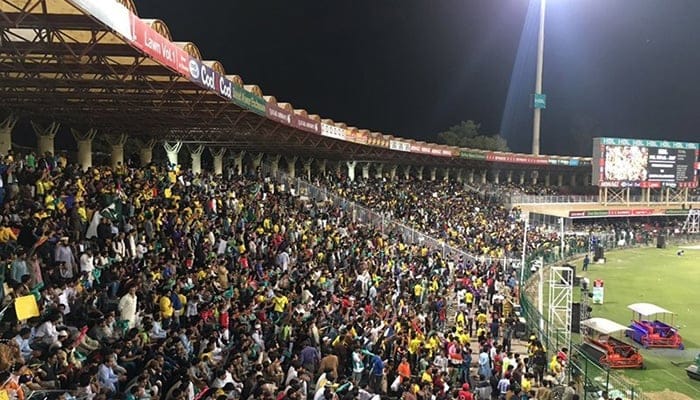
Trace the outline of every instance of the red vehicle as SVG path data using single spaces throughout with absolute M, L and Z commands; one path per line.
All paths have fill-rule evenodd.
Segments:
M 610 335 L 629 330 L 629 328 L 625 326 L 603 318 L 592 318 L 581 322 L 589 331 L 584 337 L 585 344 L 600 353 L 598 362 L 603 366 L 614 369 L 644 368 L 644 361 L 643 357 L 635 347 Z

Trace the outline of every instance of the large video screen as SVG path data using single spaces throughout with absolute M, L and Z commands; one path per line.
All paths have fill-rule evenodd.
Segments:
M 695 143 L 613 138 L 595 138 L 593 152 L 593 184 L 602 187 L 645 187 L 652 188 L 665 186 L 670 187 L 697 187 L 697 181 L 695 168 L 698 155 L 699 144 Z

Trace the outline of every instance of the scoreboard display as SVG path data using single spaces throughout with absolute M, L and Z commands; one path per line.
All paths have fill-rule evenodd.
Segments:
M 696 143 L 614 138 L 593 138 L 593 184 L 602 187 L 639 187 L 648 188 L 671 187 L 698 187 L 696 165 L 700 145 Z

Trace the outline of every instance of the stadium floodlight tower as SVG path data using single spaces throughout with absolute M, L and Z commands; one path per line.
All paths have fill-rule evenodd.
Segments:
M 546 4 L 547 0 L 540 0 L 538 39 L 537 46 L 537 58 L 535 90 L 532 100 L 533 114 L 532 154 L 536 156 L 540 155 L 540 147 L 541 113 L 542 109 L 546 108 L 546 96 L 542 92 L 543 65 L 544 61 L 544 34 L 545 24 Z
M 560 348 L 563 347 L 571 348 L 571 337 L 572 319 L 574 272 L 572 268 L 563 266 L 559 267 L 555 266 L 550 269 L 549 280 L 548 284 L 549 288 L 549 302 L 548 306 L 549 310 L 549 329 L 548 336 L 558 344 Z

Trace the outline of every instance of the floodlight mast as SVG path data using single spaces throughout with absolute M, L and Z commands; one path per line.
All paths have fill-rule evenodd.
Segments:
M 532 154 L 536 156 L 540 154 L 540 140 L 541 110 L 546 107 L 546 98 L 542 94 L 542 86 L 543 70 L 545 17 L 546 11 L 546 0 L 540 0 L 539 30 L 538 34 L 537 53 L 536 82 L 535 80 L 535 94 L 533 97 L 533 110 L 534 108 L 533 121 L 532 150 Z

